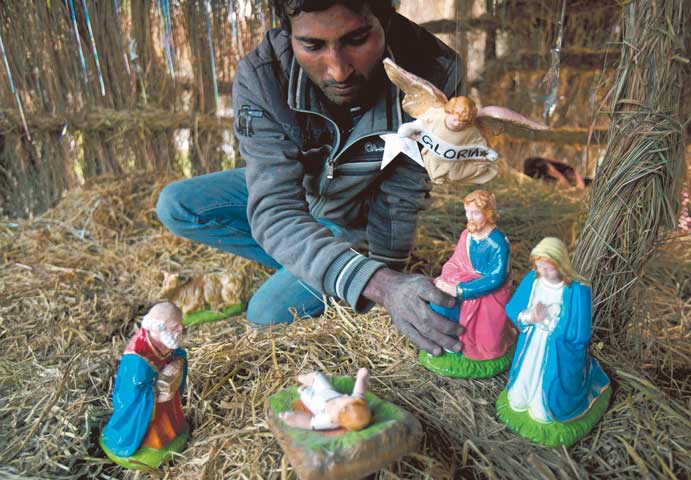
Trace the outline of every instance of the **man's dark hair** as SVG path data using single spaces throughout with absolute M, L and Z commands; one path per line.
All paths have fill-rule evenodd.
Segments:
M 302 12 L 313 12 L 326 10 L 337 4 L 343 5 L 352 11 L 359 13 L 366 4 L 374 14 L 385 29 L 389 18 L 394 9 L 392 4 L 392 0 L 271 0 L 271 5 L 277 17 L 280 19 L 282 28 L 289 33 L 291 32 L 290 17 L 300 14 Z

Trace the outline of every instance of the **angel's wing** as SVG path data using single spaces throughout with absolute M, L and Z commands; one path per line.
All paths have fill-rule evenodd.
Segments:
M 477 127 L 480 129 L 485 137 L 489 135 L 497 135 L 508 132 L 509 133 L 514 132 L 519 136 L 527 130 L 540 131 L 549 130 L 548 126 L 544 124 L 536 122 L 516 112 L 506 108 L 495 106 L 489 106 L 479 109 L 475 122 Z
M 398 86 L 406 95 L 402 103 L 404 110 L 414 118 L 418 118 L 427 111 L 430 107 L 443 107 L 448 100 L 444 93 L 428 81 L 413 74 L 400 67 L 389 58 L 385 58 L 383 62 L 385 70 L 391 82 Z

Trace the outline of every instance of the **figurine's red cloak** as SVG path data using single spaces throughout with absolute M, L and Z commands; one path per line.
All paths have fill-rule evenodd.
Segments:
M 515 341 L 515 332 L 507 318 L 504 309 L 510 297 L 509 293 L 511 282 L 510 278 L 499 287 L 491 292 L 473 299 L 464 299 L 461 307 L 459 322 L 466 329 L 459 338 L 463 345 L 463 355 L 473 360 L 489 360 L 499 358 L 506 354 Z M 468 282 L 482 277 L 475 269 L 468 253 L 468 239 L 469 233 L 467 229 L 462 232 L 453 256 L 444 264 L 440 278 L 445 281 L 454 285 L 463 282 Z

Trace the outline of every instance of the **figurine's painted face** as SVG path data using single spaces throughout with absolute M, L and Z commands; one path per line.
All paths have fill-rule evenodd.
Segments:
M 345 106 L 354 104 L 364 96 L 365 89 L 370 88 L 376 74 L 382 70 L 381 62 L 385 49 L 385 33 L 381 24 L 366 4 L 358 14 L 342 4 L 337 4 L 325 10 L 313 12 L 302 12 L 290 18 L 291 26 L 291 43 L 296 59 L 312 81 L 323 91 L 327 98 L 337 105 Z
M 445 124 L 446 128 L 452 131 L 457 132 L 461 131 L 467 128 L 472 123 L 460 119 L 457 115 L 453 114 L 447 114 L 445 117 Z
M 546 280 L 551 283 L 559 283 L 562 279 L 562 275 L 556 266 L 550 261 L 543 259 L 537 259 L 535 262 L 535 268 L 538 275 Z
M 476 233 L 480 231 L 488 225 L 487 218 L 484 211 L 473 202 L 465 205 L 465 212 L 467 220 L 467 228 L 470 233 Z
M 163 324 L 165 326 L 164 330 L 156 332 L 151 332 L 151 335 L 157 340 L 164 344 L 168 349 L 176 349 L 180 345 L 183 329 L 182 318 L 178 316 L 174 316 L 167 318 Z
M 326 403 L 325 408 L 326 413 L 333 419 L 336 419 L 339 411 L 344 408 L 347 404 L 352 402 L 353 398 L 347 395 L 342 395 L 344 396 L 334 398 Z

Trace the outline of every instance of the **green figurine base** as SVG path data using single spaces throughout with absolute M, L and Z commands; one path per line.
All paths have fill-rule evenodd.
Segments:
M 532 419 L 528 412 L 516 412 L 509 406 L 507 389 L 502 391 L 496 402 L 497 414 L 499 420 L 506 424 L 512 431 L 533 442 L 545 446 L 555 448 L 563 445 L 568 447 L 587 435 L 594 426 L 602 417 L 608 406 L 613 390 L 609 387 L 601 393 L 595 402 L 584 416 L 569 422 L 560 422 L 554 421 L 548 424 L 541 423 Z
M 454 378 L 490 378 L 508 369 L 513 358 L 514 348 L 512 347 L 505 355 L 496 359 L 479 361 L 470 359 L 459 353 L 452 353 L 444 352 L 439 356 L 434 356 L 423 350 L 420 351 L 418 358 L 420 364 L 427 369 L 442 376 Z
M 365 397 L 372 413 L 372 423 L 362 430 L 349 432 L 343 429 L 327 431 L 305 430 L 288 426 L 279 416 L 281 412 L 295 411 L 297 405 L 301 405 L 297 387 L 293 386 L 272 395 L 267 399 L 265 407 L 268 424 L 298 476 L 301 480 L 342 479 L 359 479 L 386 466 L 412 451 L 418 446 L 423 434 L 421 425 L 415 417 L 403 409 L 368 392 Z M 352 392 L 354 383 L 353 377 L 329 377 L 331 383 L 336 390 L 342 393 Z
M 183 315 L 183 326 L 188 327 L 201 324 L 218 321 L 240 314 L 246 311 L 247 305 L 244 301 L 239 304 L 233 305 L 224 308 L 219 311 L 213 310 L 200 310 L 193 312 L 187 313 Z
M 99 442 L 103 450 L 112 461 L 126 469 L 137 470 L 157 469 L 163 463 L 171 459 L 176 453 L 180 453 L 183 449 L 189 437 L 189 425 L 185 424 L 184 430 L 164 448 L 159 450 L 151 448 L 143 447 L 139 449 L 132 455 L 128 457 L 120 457 L 116 455 L 107 448 L 103 442 L 102 437 L 99 437 Z

